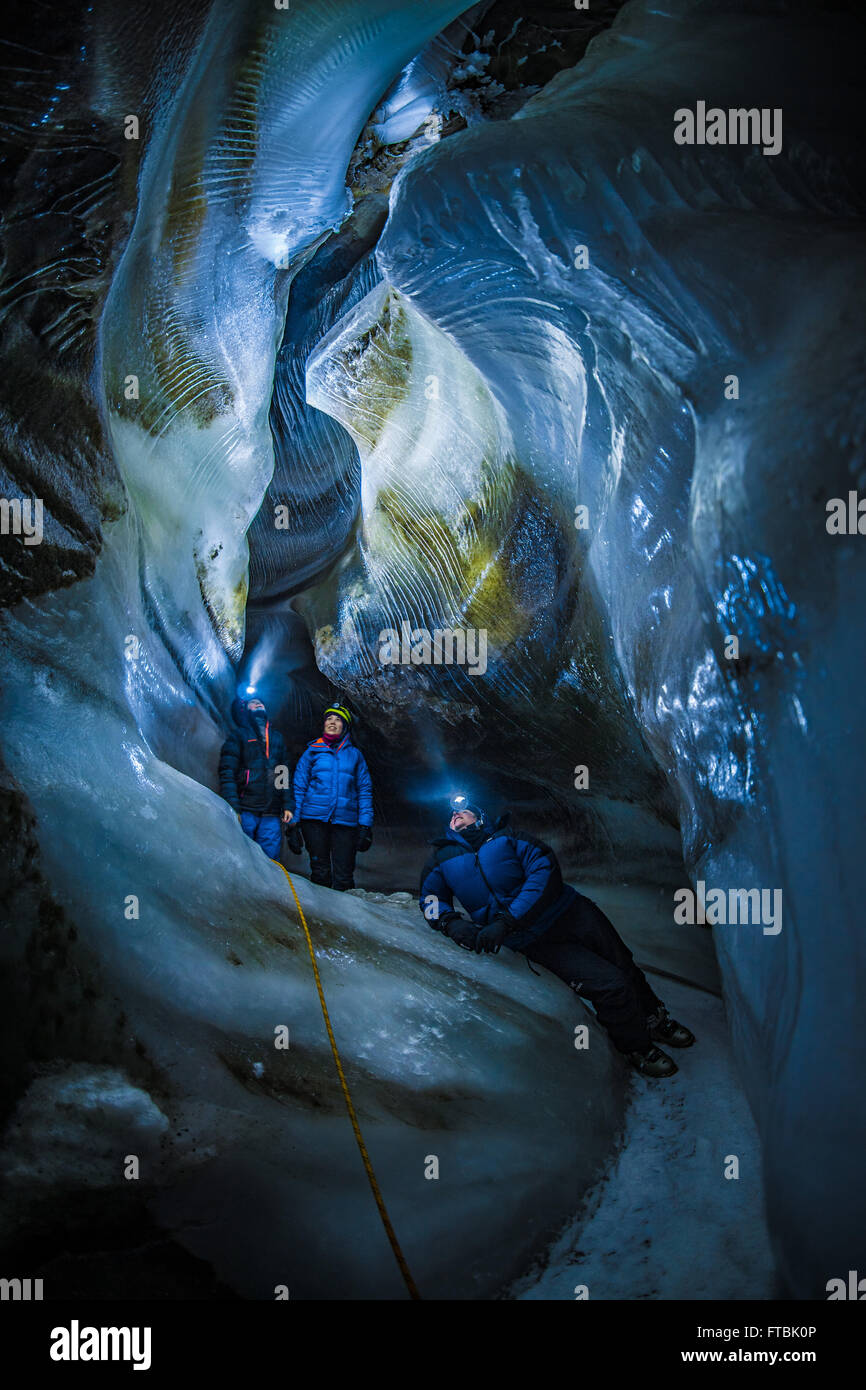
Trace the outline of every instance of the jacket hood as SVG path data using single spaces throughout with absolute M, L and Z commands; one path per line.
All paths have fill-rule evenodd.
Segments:
M 231 707 L 231 715 L 235 724 L 242 730 L 256 732 L 256 722 L 246 705 L 246 701 L 237 696 L 233 701 Z M 265 707 L 265 718 L 269 717 Z
M 450 843 L 460 843 L 472 848 L 470 842 L 459 832 L 452 831 L 449 826 L 443 834 L 434 838 L 429 842 L 433 847 L 440 848 Z M 483 827 L 486 832 L 482 843 L 508 828 L 510 823 L 511 815 L 510 811 L 506 811 L 504 814 L 500 815 L 496 821 Z
M 491 837 L 492 831 L 485 822 L 480 825 L 474 823 L 458 831 L 454 831 L 449 828 L 448 837 L 467 845 L 474 853 Z
M 458 844 L 474 852 L 482 844 L 499 833 L 496 828 L 485 826 L 483 837 L 474 845 L 459 832 L 453 831 L 449 828 L 443 835 L 436 837 L 429 842 L 434 848 L 441 848 L 450 844 Z

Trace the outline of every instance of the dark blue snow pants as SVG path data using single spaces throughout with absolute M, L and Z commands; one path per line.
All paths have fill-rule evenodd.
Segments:
M 597 905 L 579 893 L 574 902 L 537 941 L 522 950 L 530 960 L 547 968 L 593 1005 L 599 1021 L 607 1030 L 615 1047 L 622 1052 L 643 1050 L 652 1044 L 646 1019 L 662 1005 L 613 925 Z
M 261 846 L 269 858 L 278 860 L 280 856 L 282 837 L 281 818 L 277 815 L 258 815 L 244 810 L 241 815 L 241 825 L 244 833 Z

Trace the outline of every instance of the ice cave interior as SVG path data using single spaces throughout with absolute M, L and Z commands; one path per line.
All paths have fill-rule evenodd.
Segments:
M 858 846 L 862 822 L 862 540 L 826 531 L 825 501 L 864 485 L 862 22 L 856 6 L 728 0 L 529 5 L 496 0 L 296 0 L 285 6 L 222 0 L 71 0 L 46 23 L 43 5 L 21 6 L 4 117 L 1 455 L 5 494 L 43 500 L 41 544 L 2 537 L 2 803 L 5 841 L 3 1239 L 66 1290 L 161 1289 L 165 1296 L 405 1297 L 345 1114 L 294 903 L 283 873 L 243 834 L 216 788 L 217 757 L 238 679 L 255 680 L 297 752 L 334 696 L 351 701 L 376 788 L 375 846 L 359 867 L 362 895 L 339 895 L 294 875 L 371 1157 L 416 1282 L 428 1298 L 542 1297 L 556 1239 L 569 1288 L 583 1277 L 570 1232 L 602 1177 L 620 1193 L 605 1249 L 626 1251 L 666 1162 L 684 1163 L 644 1243 L 665 1238 L 670 1268 L 654 1280 L 625 1255 L 593 1269 L 592 1296 L 675 1296 L 677 1255 L 718 1229 L 699 1295 L 819 1297 L 829 1277 L 866 1265 L 860 1065 L 866 1052 Z M 459 780 L 554 844 L 567 874 L 605 905 L 639 958 L 707 1022 L 701 1109 L 676 1079 L 695 1124 L 676 1161 L 649 1134 L 672 1111 L 627 1075 L 590 1011 L 553 977 L 455 950 L 392 893 L 416 893 L 425 843 Z M 783 892 L 783 927 L 675 925 L 673 891 L 696 884 Z M 701 103 L 784 113 L 782 148 L 674 141 L 674 111 Z M 464 667 L 381 663 L 378 636 L 403 626 L 484 632 L 484 661 Z M 749 1152 L 739 1183 L 722 1180 L 727 1155 Z M 142 1162 L 137 1184 L 117 1181 L 128 1154 Z M 724 1079 L 708 1068 L 713 1047 L 732 1058 Z M 590 1026 L 589 1049 L 572 1046 L 578 1022 Z

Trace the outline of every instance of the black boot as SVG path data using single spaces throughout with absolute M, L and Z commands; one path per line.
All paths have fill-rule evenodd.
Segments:
M 695 1041 L 695 1036 L 688 1028 L 670 1017 L 664 1005 L 660 1005 L 656 1012 L 648 1017 L 647 1022 L 651 1037 L 654 1041 L 678 1048 L 685 1048 L 693 1045 Z
M 666 1078 L 676 1073 L 678 1069 L 674 1061 L 652 1043 L 648 1048 L 627 1054 L 630 1061 L 637 1071 L 642 1075 L 655 1078 Z

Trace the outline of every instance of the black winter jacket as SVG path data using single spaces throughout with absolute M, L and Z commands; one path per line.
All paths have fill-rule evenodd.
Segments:
M 294 811 L 288 756 L 282 735 L 267 720 L 260 731 L 257 722 L 241 700 L 235 699 L 231 711 L 235 726 L 222 747 L 219 764 L 220 793 L 237 812 L 245 810 L 258 815 L 267 814 L 279 815 L 285 810 Z

